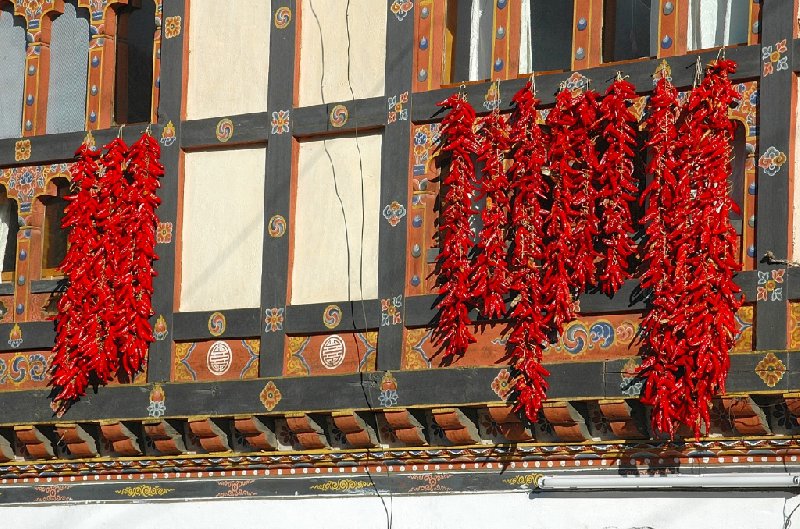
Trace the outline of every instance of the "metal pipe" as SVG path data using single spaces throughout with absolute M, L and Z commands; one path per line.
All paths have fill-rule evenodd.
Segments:
M 534 482 L 535 489 L 542 490 L 642 489 L 662 489 L 683 488 L 698 489 L 785 488 L 800 487 L 800 475 L 796 474 L 770 473 L 737 474 L 729 473 L 727 474 L 710 474 L 688 475 L 683 474 L 660 476 L 642 476 L 638 475 L 630 476 L 540 476 Z

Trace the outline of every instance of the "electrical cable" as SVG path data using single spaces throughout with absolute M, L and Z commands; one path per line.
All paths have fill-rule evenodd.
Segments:
M 345 11 L 345 24 L 347 35 L 347 76 L 349 89 L 355 117 L 355 131 L 356 147 L 358 152 L 361 193 L 361 234 L 359 260 L 359 287 L 360 301 L 364 323 L 365 341 L 368 325 L 363 290 L 363 264 L 365 221 L 365 192 L 363 166 L 363 157 L 358 140 L 358 114 L 356 110 L 357 105 L 351 79 L 351 58 L 350 54 L 351 42 L 349 19 L 350 0 L 347 0 Z M 353 331 L 358 330 L 352 296 L 351 281 L 351 265 L 352 261 L 348 222 L 344 204 L 338 185 L 335 165 L 327 145 L 327 140 L 323 139 L 323 146 L 330 165 L 333 178 L 334 190 L 339 203 L 344 225 L 347 256 L 347 292 L 351 315 Z M 326 103 L 324 92 L 325 66 L 325 52 L 322 26 L 312 1 L 310 0 L 309 4 L 320 34 L 321 64 L 320 94 L 322 103 Z M 367 466 L 366 473 L 374 489 L 382 504 L 386 517 L 388 529 L 392 528 L 392 513 Z M 359 363 L 359 378 L 362 391 L 367 406 L 374 415 L 375 411 L 370 401 L 361 367 L 362 355 L 356 338 L 355 343 Z M 367 464 L 372 456 L 370 449 L 366 447 Z M 392 497 L 390 492 L 390 502 Z

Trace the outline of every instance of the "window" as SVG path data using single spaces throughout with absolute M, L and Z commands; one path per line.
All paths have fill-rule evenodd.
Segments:
M 50 63 L 47 114 L 47 134 L 70 132 L 85 130 L 86 92 L 88 69 L 88 56 L 90 36 L 88 17 L 84 9 L 77 10 L 74 1 L 70 2 L 64 1 L 64 12 L 53 21 L 51 28 Z
M 121 8 L 118 14 L 117 25 L 116 74 L 115 99 L 115 114 L 114 119 L 117 124 L 147 122 L 151 121 L 151 113 L 153 86 L 153 52 L 156 27 L 155 20 L 155 2 L 151 0 L 142 0 L 140 9 L 129 5 Z
M 555 70 L 567 70 L 571 68 L 572 45 L 573 36 L 574 0 L 522 0 L 521 24 L 520 29 L 521 37 L 519 73 L 537 72 Z
M 17 202 L 15 200 L 8 198 L 6 189 L 0 186 L 0 255 L 2 255 L 2 269 L 0 269 L 2 280 L 4 282 L 12 281 L 16 263 L 17 241 L 17 234 L 19 230 Z
M 444 78 L 450 82 L 471 81 L 487 79 L 491 78 L 493 35 L 494 0 L 468 0 L 452 1 L 448 3 L 447 19 L 446 52 L 447 61 Z
M 688 50 L 711 48 L 746 43 L 748 39 L 748 35 L 750 11 L 750 0 L 689 0 L 688 37 Z
M 23 106 L 26 53 L 26 31 L 24 26 L 19 22 L 23 19 L 13 17 L 13 6 L 6 4 L 0 12 L 0 87 L 0 139 L 20 136 Z
M 603 22 L 603 62 L 621 61 L 658 55 L 658 33 L 659 3 L 652 0 L 606 0 L 604 5 Z
M 58 269 L 65 257 L 67 248 L 67 231 L 61 228 L 67 202 L 65 198 L 69 193 L 69 182 L 61 177 L 51 181 L 55 188 L 55 196 L 41 196 L 40 199 L 44 206 L 43 240 L 42 259 L 42 277 L 50 277 L 63 275 Z

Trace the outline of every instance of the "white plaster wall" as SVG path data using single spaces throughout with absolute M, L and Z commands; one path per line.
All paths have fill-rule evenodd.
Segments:
M 180 303 L 180 311 L 199 311 L 216 309 L 260 307 L 260 299 L 263 223 L 265 148 L 186 153 L 185 158 L 185 174 L 183 194 L 182 243 L 182 273 Z
M 295 205 L 294 246 L 292 274 L 291 304 L 301 304 L 348 299 L 348 271 L 347 238 L 350 246 L 350 299 L 377 299 L 377 261 L 380 208 L 381 134 L 356 137 L 350 136 L 324 140 L 301 142 L 299 150 L 297 189 Z M 336 188 L 344 206 L 347 229 L 335 187 L 331 159 L 335 170 Z M 361 233 L 362 220 L 364 225 L 363 246 Z M 362 167 L 363 171 L 363 210 L 362 205 Z M 362 263 L 363 277 L 359 276 Z
M 298 99 L 300 105 L 305 106 L 328 102 L 379 96 L 384 94 L 385 76 L 386 19 L 389 7 L 385 0 L 350 0 L 349 21 L 347 15 L 347 0 L 301 0 L 301 27 L 299 88 Z M 348 24 L 350 32 L 350 45 L 349 56 L 347 30 Z M 350 62 L 350 78 L 348 83 L 348 55 Z M 324 50 L 324 80 L 323 75 L 323 46 Z M 321 26 L 323 38 L 319 38 Z M 321 82 L 324 96 L 320 93 Z M 414 22 L 411 18 L 405 22 Z M 354 95 L 350 90 L 351 83 Z
M 704 528 L 713 529 L 786 529 L 785 519 L 798 504 L 798 499 L 760 491 L 753 491 L 746 496 L 731 493 L 708 496 L 701 493 L 677 493 L 670 496 L 652 496 L 621 492 L 605 497 L 593 497 L 572 493 L 560 496 L 530 496 L 526 493 L 442 495 L 384 497 L 386 508 L 391 514 L 390 526 L 380 498 L 373 496 L 297 499 L 290 498 L 201 501 L 173 503 L 140 503 L 93 505 L 0 507 L 6 527 L 41 528 L 74 527 L 83 529 L 108 528 L 109 524 L 128 529 L 162 527 L 185 527 L 195 529 L 214 529 L 234 527 L 274 527 L 344 529 L 446 529 L 487 529 L 499 527 L 525 529 L 620 529 L 637 528 L 670 529 Z M 794 512 L 791 521 L 800 521 L 800 515 Z
M 192 0 L 190 4 L 189 21 L 189 48 L 186 114 L 188 119 L 193 119 L 267 111 L 267 88 L 269 41 L 271 24 L 270 0 Z

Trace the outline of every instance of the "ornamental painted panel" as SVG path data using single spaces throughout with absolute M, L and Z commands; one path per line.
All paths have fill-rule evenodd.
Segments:
M 544 363 L 601 361 L 638 356 L 636 337 L 639 330 L 640 314 L 619 314 L 603 316 L 586 316 L 565 325 L 565 332 L 557 342 L 548 346 L 544 352 Z M 465 355 L 451 363 L 449 367 L 507 365 L 505 324 L 475 328 L 477 342 L 469 346 Z M 431 330 L 426 328 L 406 329 L 400 369 L 409 370 L 434 368 L 443 366 L 442 358 L 431 340 Z M 753 305 L 746 305 L 741 308 L 736 316 L 738 330 L 733 352 L 744 352 L 753 350 Z
M 176 343 L 174 347 L 172 367 L 172 380 L 178 382 L 203 381 L 240 380 L 256 378 L 258 374 L 260 341 L 256 339 L 250 340 L 213 340 L 198 342 L 190 342 Z
M 328 335 L 308 336 L 287 336 L 284 354 L 284 376 L 295 376 L 324 375 L 354 373 L 360 371 L 375 371 L 378 334 L 372 330 L 365 333 L 340 333 Z
M 73 5 L 65 2 L 64 13 L 53 21 L 51 31 L 50 60 L 51 68 L 50 72 L 47 108 L 47 133 L 52 134 L 84 130 L 88 68 L 89 38 L 90 40 L 89 22 Z M 33 95 L 29 93 L 26 97 L 26 104 L 33 104 Z M 92 68 L 99 67 L 99 59 L 92 61 Z

